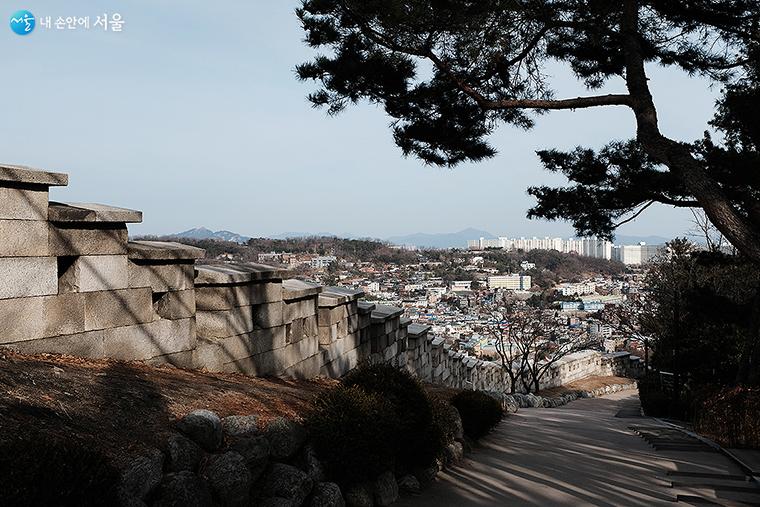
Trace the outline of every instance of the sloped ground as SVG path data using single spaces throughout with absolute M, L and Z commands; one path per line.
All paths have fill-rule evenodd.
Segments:
M 263 424 L 276 417 L 299 418 L 308 409 L 319 392 L 334 384 L 334 380 L 320 379 L 311 381 L 253 378 L 237 374 L 223 374 L 181 370 L 172 367 L 48 355 L 22 355 L 0 348 L 0 443 L 32 431 L 43 436 L 74 437 L 98 446 L 109 456 L 122 458 L 146 446 L 161 448 L 172 425 L 178 418 L 195 409 L 204 408 L 214 411 L 220 416 L 258 414 Z
M 562 386 L 543 390 L 539 394 L 544 397 L 556 397 L 574 391 L 592 391 L 596 389 L 614 385 L 635 384 L 636 380 L 628 378 L 613 376 L 591 376 L 586 378 L 575 381 Z

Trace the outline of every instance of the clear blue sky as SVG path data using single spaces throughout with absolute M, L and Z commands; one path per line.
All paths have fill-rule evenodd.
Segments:
M 632 137 L 633 118 L 625 108 L 554 113 L 540 118 L 538 127 L 527 133 L 505 126 L 493 139 L 501 154 L 488 162 L 449 169 L 427 167 L 415 159 L 404 159 L 393 143 L 384 112 L 366 104 L 333 118 L 311 108 L 304 97 L 314 85 L 295 81 L 293 68 L 313 53 L 301 43 L 302 34 L 294 11 L 296 0 L 201 2 L 192 0 L 28 1 L 22 4 L 6 4 L 0 35 L 3 52 L 3 129 L 0 138 L 0 161 L 70 173 L 70 187 L 53 191 L 52 198 L 65 201 L 91 201 L 144 210 L 144 224 L 130 228 L 133 234 L 172 233 L 199 225 L 257 236 L 292 231 L 325 231 L 380 237 L 417 232 L 450 232 L 473 226 L 501 235 L 572 235 L 569 224 L 529 221 L 524 217 L 533 200 L 524 192 L 530 184 L 563 182 L 541 169 L 533 150 L 548 147 L 600 146 L 611 139 Z M 705 129 L 718 90 L 710 90 L 706 83 L 672 71 L 650 69 L 663 132 L 678 139 L 693 140 Z M 37 30 L 30 36 L 18 37 L 8 27 L 8 16 L 22 7 L 39 16 L 91 16 L 119 11 L 126 22 L 123 32 Z M 663 207 L 622 228 L 621 234 L 674 236 L 690 229 L 688 213 Z M 558 96 L 585 93 L 563 69 L 556 68 Z M 621 82 L 608 89 L 622 90 Z

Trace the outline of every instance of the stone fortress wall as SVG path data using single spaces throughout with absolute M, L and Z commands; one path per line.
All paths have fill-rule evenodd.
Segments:
M 360 301 L 363 292 L 337 287 L 325 287 L 286 277 L 287 271 L 259 264 L 196 265 L 204 250 L 176 243 L 128 240 L 127 223 L 141 223 L 142 212 L 95 204 L 48 202 L 49 187 L 68 185 L 68 175 L 0 165 L 0 345 L 25 353 L 61 353 L 85 357 L 143 361 L 223 372 L 240 372 L 256 376 L 339 377 L 363 361 L 387 362 L 410 371 L 426 381 L 456 387 L 506 391 L 509 381 L 496 363 L 482 361 L 452 349 L 441 339 L 431 335 L 430 328 L 402 318 L 403 309 Z M 608 355 L 587 351 L 562 359 L 547 377 L 544 387 L 551 387 L 594 374 L 635 375 L 642 368 L 639 360 L 624 354 Z

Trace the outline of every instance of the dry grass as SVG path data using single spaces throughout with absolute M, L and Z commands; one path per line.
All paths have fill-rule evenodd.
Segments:
M 334 380 L 320 379 L 311 381 L 253 378 L 238 374 L 225 374 L 183 370 L 166 366 L 159 367 L 109 360 L 91 360 L 67 356 L 43 355 L 26 356 L 0 349 L 0 442 L 33 431 L 46 435 L 83 437 L 114 457 L 122 456 L 145 446 L 160 447 L 176 419 L 195 409 L 203 408 L 215 411 L 220 416 L 258 414 L 264 424 L 277 416 L 300 418 L 310 406 L 318 392 L 335 384 Z

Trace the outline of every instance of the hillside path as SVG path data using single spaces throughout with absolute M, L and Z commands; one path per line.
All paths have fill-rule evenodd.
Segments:
M 441 473 L 437 481 L 419 496 L 403 498 L 397 505 L 408 507 L 483 506 L 545 506 L 549 505 L 640 506 L 672 505 L 680 492 L 671 486 L 672 477 L 668 475 L 703 476 L 741 473 L 738 467 L 722 455 L 712 450 L 693 452 L 657 451 L 629 427 L 659 426 L 655 420 L 637 415 L 639 405 L 637 392 L 632 390 L 592 399 L 581 399 L 556 409 L 523 409 L 509 417 L 469 455 L 461 465 Z

